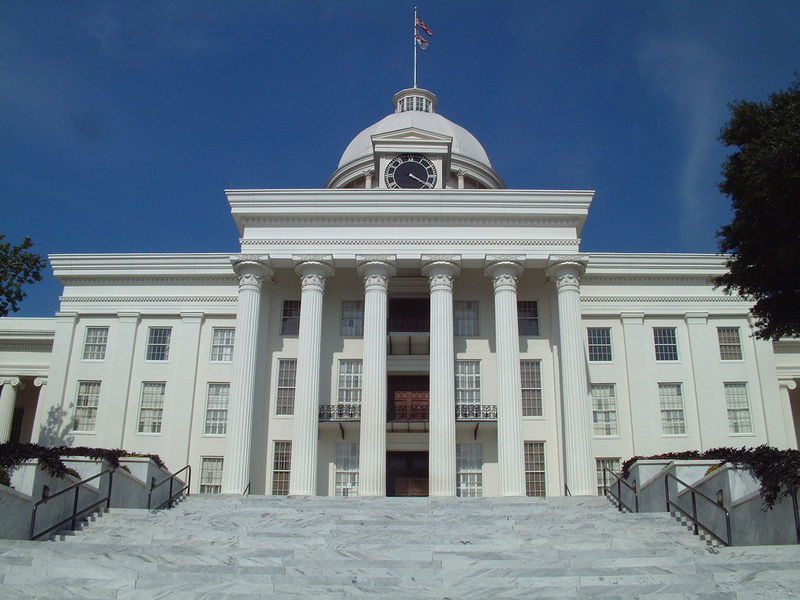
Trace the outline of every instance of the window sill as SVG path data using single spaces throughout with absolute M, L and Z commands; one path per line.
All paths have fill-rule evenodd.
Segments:
M 226 436 L 226 434 L 207 434 L 205 433 L 200 435 L 201 438 L 218 438 L 216 439 L 223 438 L 223 440 Z
M 594 434 L 592 439 L 604 440 L 608 440 L 621 439 L 621 437 L 619 434 L 613 435 L 600 435 Z
M 70 432 L 70 434 L 81 435 L 96 435 L 96 431 L 76 431 L 74 430 Z

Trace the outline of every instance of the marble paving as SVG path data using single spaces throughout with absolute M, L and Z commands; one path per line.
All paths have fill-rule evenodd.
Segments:
M 192 496 L 172 510 L 153 513 L 144 510 L 116 509 L 97 518 L 81 531 L 49 542 L 0 541 L 0 599 L 173 600 L 296 600 L 300 599 L 465 600 L 578 598 L 682 600 L 735 600 L 800 598 L 800 546 L 716 548 L 687 533 L 666 514 L 621 514 L 601 497 L 577 498 L 450 499 L 432 498 L 308 498 Z

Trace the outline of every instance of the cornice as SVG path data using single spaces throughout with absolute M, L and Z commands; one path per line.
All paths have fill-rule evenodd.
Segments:
M 235 303 L 239 300 L 237 295 L 231 296 L 72 296 L 60 297 L 61 304 L 70 303 L 217 303 L 221 302 L 230 303 Z
M 12 342 L 0 341 L 0 351 L 5 350 L 40 352 L 48 352 L 52 350 L 52 342 L 36 342 L 26 341 Z
M 106 276 L 95 274 L 85 276 L 67 275 L 59 276 L 60 281 L 66 284 L 78 282 L 82 285 L 99 285 L 120 284 L 141 285 L 145 283 L 175 284 L 190 285 L 236 286 L 237 280 L 231 266 L 230 272 L 221 277 L 193 277 L 188 275 L 184 277 L 180 276 L 154 275 L 133 275 L 121 276 L 110 273 Z
M 231 253 L 172 253 L 140 254 L 53 254 L 48 257 L 56 277 L 60 279 L 71 278 L 104 277 L 109 274 L 139 279 L 164 277 L 174 280 L 186 281 L 187 278 L 215 278 L 232 276 L 232 268 L 230 262 Z
M 329 238 L 319 239 L 280 239 L 270 238 L 266 239 L 244 238 L 240 240 L 242 246 L 256 246 L 260 247 L 277 246 L 390 246 L 497 246 L 576 247 L 580 246 L 580 239 L 481 239 L 470 238 L 448 239 L 413 238 L 395 239 L 333 239 Z
M 728 302 L 747 303 L 748 301 L 736 296 L 581 296 L 581 301 L 589 303 L 672 303 L 678 302 L 701 303 L 711 303 Z
M 789 354 L 796 353 L 800 354 L 800 339 L 781 339 L 783 340 L 773 341 L 773 348 L 776 353 L 785 354 Z
M 387 215 L 365 215 L 316 214 L 308 215 L 273 216 L 269 215 L 246 215 L 241 217 L 241 223 L 247 227 L 260 226 L 276 227 L 301 225 L 306 226 L 320 225 L 326 226 L 379 225 L 398 225 L 402 226 L 423 225 L 457 226 L 464 225 L 484 227 L 493 226 L 533 227 L 540 226 L 578 226 L 583 220 L 575 216 L 555 215 L 528 216 L 464 215 L 421 214 Z

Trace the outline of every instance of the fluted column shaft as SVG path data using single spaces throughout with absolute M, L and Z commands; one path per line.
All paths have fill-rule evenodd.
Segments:
M 454 358 L 453 335 L 453 280 L 460 270 L 458 266 L 450 262 L 436 261 L 425 266 L 422 271 L 430 280 L 430 372 L 429 394 L 430 416 L 429 451 L 429 496 L 456 496 L 456 451 Z
M 2 385 L 2 390 L 0 393 L 0 443 L 4 443 L 10 440 L 17 391 L 22 388 L 21 380 L 17 377 L 7 377 L 5 378 L 0 378 L 0 385 Z
M 498 414 L 498 465 L 500 473 L 500 496 L 522 496 L 526 494 L 525 485 L 522 429 L 521 424 L 522 410 L 517 307 L 517 293 L 516 282 L 523 269 L 520 265 L 514 262 L 502 261 L 487 267 L 486 274 L 492 278 L 494 290 L 495 328 L 498 388 L 497 394 Z
M 596 495 L 596 470 L 592 449 L 592 429 L 586 359 L 584 349 L 580 307 L 580 278 L 585 270 L 581 261 L 567 261 L 554 264 L 548 271 L 556 286 L 559 324 L 559 337 L 562 401 L 564 424 L 564 459 L 566 483 L 572 495 Z
M 362 400 L 360 430 L 359 469 L 359 496 L 386 496 L 386 420 L 387 398 L 386 334 L 388 285 L 389 279 L 395 272 L 395 268 L 384 262 L 372 261 L 359 266 L 359 272 L 365 283 L 362 382 Z
M 256 260 L 243 260 L 234 264 L 234 269 L 239 279 L 239 286 L 230 397 L 229 403 L 225 454 L 223 466 L 222 493 L 242 494 L 250 480 L 250 471 L 255 383 L 260 309 L 262 298 L 262 287 L 265 277 L 270 278 L 273 273 L 267 266 Z

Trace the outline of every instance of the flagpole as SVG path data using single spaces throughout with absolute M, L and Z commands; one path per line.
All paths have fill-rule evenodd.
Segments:
M 417 45 L 416 34 L 417 12 L 417 8 L 415 5 L 414 10 L 414 23 L 412 29 L 412 41 L 414 50 L 413 63 L 413 88 L 417 88 Z

